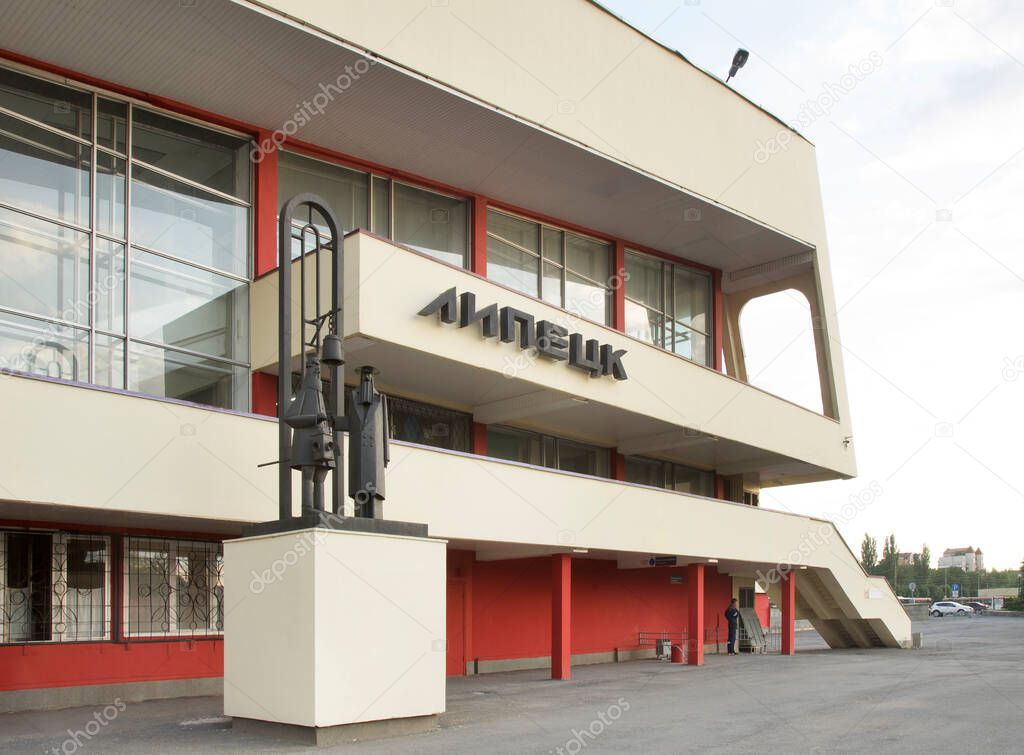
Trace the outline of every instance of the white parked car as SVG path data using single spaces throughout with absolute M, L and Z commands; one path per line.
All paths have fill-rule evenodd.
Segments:
M 938 617 L 955 614 L 956 615 L 969 615 L 974 613 L 974 609 L 967 605 L 951 601 L 939 601 L 932 604 L 929 610 L 930 615 L 934 617 Z

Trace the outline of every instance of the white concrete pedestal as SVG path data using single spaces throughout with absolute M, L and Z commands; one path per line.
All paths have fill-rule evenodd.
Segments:
M 243 538 L 226 542 L 224 552 L 224 710 L 238 724 L 249 721 L 274 723 L 304 734 L 307 741 L 325 743 L 320 734 L 333 727 L 357 726 L 347 733 L 367 734 L 367 722 L 381 722 L 379 736 L 436 725 L 436 715 L 445 711 L 445 627 L 446 541 L 380 533 L 313 528 Z

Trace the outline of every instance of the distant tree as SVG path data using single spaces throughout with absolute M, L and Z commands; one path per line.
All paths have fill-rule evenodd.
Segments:
M 920 553 L 916 558 L 915 571 L 915 578 L 918 583 L 923 584 L 928 581 L 930 573 L 930 560 L 931 562 L 930 550 L 927 544 L 924 544 Z
M 861 548 L 861 558 L 862 564 L 866 571 L 871 572 L 875 567 L 877 563 L 877 544 L 876 539 L 865 533 Z M 1022 573 L 1024 573 L 1024 563 L 1022 563 Z

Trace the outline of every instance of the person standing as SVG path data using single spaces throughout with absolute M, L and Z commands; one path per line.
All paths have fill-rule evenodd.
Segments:
M 740 614 L 738 607 L 738 600 L 734 597 L 725 612 L 725 617 L 728 622 L 728 639 L 727 650 L 729 655 L 736 655 L 736 644 L 738 628 L 738 622 Z

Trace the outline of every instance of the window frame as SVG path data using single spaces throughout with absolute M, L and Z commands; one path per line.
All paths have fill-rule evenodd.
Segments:
M 661 318 L 660 336 L 657 341 L 644 339 L 637 336 L 630 336 L 641 342 L 649 344 L 699 365 L 712 368 L 714 364 L 714 310 L 714 276 L 712 272 L 698 267 L 626 246 L 624 250 L 623 268 L 628 280 L 630 255 L 659 263 L 659 291 L 660 307 L 654 307 L 629 296 L 625 281 L 623 285 L 623 296 L 626 306 L 632 304 L 649 312 L 653 312 Z M 704 313 L 709 329 L 705 332 L 693 327 L 678 319 L 675 312 L 675 271 L 676 267 L 691 275 L 696 275 L 706 280 L 706 295 L 707 307 Z M 675 351 L 667 345 L 670 324 L 677 324 L 689 331 L 705 338 L 704 360 L 697 360 Z M 625 322 L 622 330 L 628 335 Z
M 114 596 L 113 539 L 109 534 L 101 533 L 23 528 L 2 528 L 0 532 L 0 646 L 62 644 L 110 641 L 112 637 Z M 9 546 L 8 538 L 9 534 L 45 535 L 50 537 L 49 578 L 50 608 L 49 633 L 51 638 L 44 640 L 14 640 L 7 637 L 11 617 L 6 614 L 8 585 L 7 580 L 7 554 Z M 72 590 L 69 586 L 69 542 L 78 539 L 102 542 L 105 553 L 103 575 L 103 632 L 82 637 L 80 632 L 74 632 L 74 637 L 68 637 L 69 609 L 67 602 Z M 63 586 L 63 596 L 58 598 L 57 591 L 58 586 Z M 65 548 L 61 557 L 57 552 L 58 545 Z
M 577 474 L 598 479 L 612 479 L 612 448 L 566 437 L 554 435 L 533 430 L 500 423 L 487 425 L 487 430 L 506 431 L 523 436 L 531 437 L 537 439 L 539 450 L 539 464 L 533 464 L 529 462 L 519 462 L 487 454 L 488 458 L 523 464 L 533 467 L 569 474 Z M 570 443 L 576 446 L 591 449 L 604 456 L 604 463 L 606 476 L 594 475 L 566 470 L 559 468 L 561 443 Z M 550 447 L 553 458 L 548 459 Z
M 491 231 L 489 222 L 485 231 L 485 240 L 494 239 L 536 259 L 536 294 L 504 286 L 550 306 L 554 306 L 576 317 L 607 327 L 613 327 L 614 315 L 614 288 L 611 284 L 614 270 L 615 241 L 582 232 L 506 209 L 499 205 L 487 204 L 486 214 L 495 213 L 537 226 L 539 252 L 528 249 Z M 568 264 L 568 238 L 570 234 L 587 241 L 599 244 L 607 248 L 607 280 L 598 281 L 582 273 L 571 269 Z M 604 291 L 605 322 L 598 321 L 581 313 L 566 308 L 566 289 L 567 273 L 578 277 Z M 544 298 L 544 277 L 545 265 L 551 265 L 559 269 L 560 289 L 560 304 L 555 304 Z M 560 252 L 561 260 L 554 260 L 545 255 L 544 230 L 554 231 L 561 234 Z M 492 282 L 504 285 L 490 278 L 485 272 L 485 277 Z
M 222 637 L 224 633 L 223 625 L 226 608 L 223 596 L 223 566 L 224 554 L 222 541 L 193 540 L 163 537 L 159 535 L 126 535 L 122 540 L 122 551 L 120 576 L 122 588 L 121 615 L 121 636 L 126 640 L 141 639 Z M 131 627 L 130 579 L 131 553 L 130 545 L 133 540 L 154 541 L 167 544 L 168 564 L 168 578 L 167 615 L 168 631 L 133 631 Z M 182 630 L 178 627 L 179 615 L 176 586 L 170 584 L 170 579 L 176 579 L 177 564 L 179 557 L 179 547 L 183 544 L 189 546 L 203 545 L 211 546 L 208 551 L 220 559 L 220 584 L 208 586 L 209 614 L 213 628 L 190 630 Z M 215 591 L 218 586 L 222 592 L 218 601 Z M 217 623 L 221 623 L 221 629 L 216 628 Z
M 119 293 L 123 331 L 97 325 L 96 304 L 85 303 L 89 313 L 86 323 L 78 323 L 0 304 L 0 313 L 28 319 L 45 329 L 54 325 L 71 329 L 73 340 L 84 336 L 87 340 L 87 368 L 70 378 L 56 378 L 63 382 L 95 385 L 176 401 L 175 397 L 131 391 L 131 344 L 136 341 L 142 345 L 225 363 L 229 368 L 243 367 L 248 376 L 236 395 L 233 384 L 231 406 L 214 408 L 247 412 L 251 407 L 251 333 L 247 334 L 245 360 L 219 357 L 132 336 L 131 324 L 131 256 L 134 249 L 240 282 L 249 289 L 254 278 L 256 230 L 256 171 L 249 160 L 246 186 L 247 200 L 160 168 L 133 156 L 133 120 L 136 107 L 176 121 L 247 142 L 251 149 L 255 135 L 155 105 L 124 94 L 89 85 L 12 61 L 1 60 L 0 68 L 90 97 L 89 138 L 71 133 L 0 105 L 0 112 L 29 125 L 62 136 L 86 148 L 89 162 L 88 173 L 89 199 L 88 226 L 51 217 L 1 201 L 2 209 L 89 236 L 87 301 L 95 296 L 97 273 L 97 257 L 101 243 L 113 245 L 117 252 L 109 256 L 114 260 L 121 257 Z M 158 250 L 132 240 L 132 186 L 134 165 L 247 210 L 245 270 L 238 273 L 183 258 L 173 253 Z M 116 181 L 123 182 L 123 237 L 98 228 L 98 161 L 101 156 L 124 163 L 124 176 L 116 174 Z M 124 150 L 101 143 L 99 128 L 101 105 L 104 101 L 124 107 Z M 109 352 L 120 352 L 122 365 L 119 384 L 112 386 L 96 383 L 98 342 L 103 339 Z
M 624 456 L 624 471 L 630 459 L 647 464 L 655 464 L 660 465 L 661 484 L 655 487 L 670 492 L 707 498 L 714 498 L 714 487 L 715 471 L 663 459 L 634 454 Z M 704 475 L 710 475 L 711 490 L 709 496 L 698 493 L 679 491 L 675 489 L 678 468 L 680 468 Z M 647 483 L 639 483 L 623 480 L 632 484 L 647 486 Z

